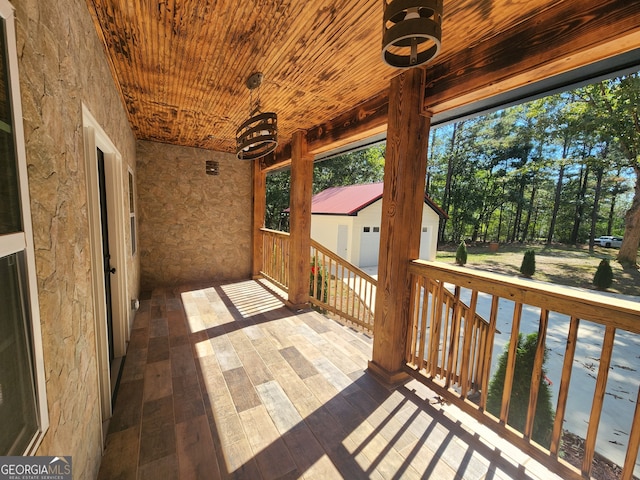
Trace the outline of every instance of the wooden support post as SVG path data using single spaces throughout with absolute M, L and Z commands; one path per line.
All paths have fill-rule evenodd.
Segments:
M 303 308 L 309 303 L 310 269 L 310 242 L 311 220 L 311 206 L 313 175 L 313 156 L 308 153 L 306 134 L 304 131 L 297 131 L 293 133 L 292 142 L 291 182 L 290 193 L 290 263 L 288 301 L 290 308 Z
M 266 201 L 266 174 L 262 167 L 261 161 L 255 160 L 252 167 L 253 183 L 253 205 L 252 228 L 252 276 L 254 280 L 260 277 L 263 266 L 263 236 L 261 230 L 265 225 Z
M 369 364 L 369 369 L 389 385 L 396 385 L 405 381 L 407 377 L 403 367 L 409 321 L 411 284 L 408 269 L 409 261 L 418 258 L 421 233 L 421 221 L 424 202 L 427 150 L 430 121 L 429 117 L 421 115 L 422 94 L 424 90 L 424 70 L 415 67 L 392 79 L 390 86 L 387 138 L 382 209 L 380 249 L 378 271 L 378 282 L 374 328 L 373 357 Z

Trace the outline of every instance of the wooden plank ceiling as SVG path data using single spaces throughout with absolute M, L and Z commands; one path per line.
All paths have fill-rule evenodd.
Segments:
M 278 115 L 280 144 L 288 143 L 294 130 L 307 130 L 332 120 L 366 101 L 386 92 L 391 78 L 400 72 L 385 65 L 381 58 L 382 4 L 380 0 L 156 0 L 86 0 L 99 34 L 105 44 L 114 77 L 121 91 L 133 130 L 139 139 L 232 152 L 235 147 L 235 128 L 249 116 L 250 93 L 244 83 L 251 73 L 262 71 L 265 78 L 259 94 L 263 111 L 275 111 Z M 445 0 L 442 47 L 437 63 L 445 66 L 450 59 L 468 57 L 470 49 L 487 42 L 504 30 L 524 24 L 532 24 L 546 11 L 572 0 Z M 516 50 L 505 54 L 518 55 Z

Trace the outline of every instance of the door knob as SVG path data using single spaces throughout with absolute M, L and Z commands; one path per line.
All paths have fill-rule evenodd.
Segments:
M 111 267 L 109 270 L 109 271 L 111 274 L 115 274 L 116 273 L 116 269 L 115 267 Z

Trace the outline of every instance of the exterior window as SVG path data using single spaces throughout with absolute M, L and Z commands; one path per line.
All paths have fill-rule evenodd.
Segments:
M 422 230 L 422 232 L 426 232 L 428 231 L 428 227 L 423 227 Z
M 131 245 L 131 255 L 134 256 L 136 252 L 136 246 L 137 242 L 136 235 L 137 235 L 136 230 L 135 202 L 135 194 L 134 185 L 135 185 L 133 173 L 129 168 L 128 173 L 129 195 L 129 207 L 130 223 Z
M 370 231 L 370 227 L 363 227 L 363 231 L 366 233 L 369 233 Z
M 17 63 L 13 9 L 7 0 L 0 0 L 0 307 L 0 456 L 21 455 L 32 452 L 48 425 L 38 303 L 37 299 L 34 254 L 28 195 L 24 141 L 21 120 L 22 116 L 17 71 Z
M 380 227 L 373 227 L 373 232 L 375 233 L 379 233 L 380 229 Z

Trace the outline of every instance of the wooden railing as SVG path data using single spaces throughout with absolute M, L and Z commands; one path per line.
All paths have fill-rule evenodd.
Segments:
M 309 302 L 322 310 L 336 315 L 369 333 L 373 333 L 374 308 L 377 282 L 374 278 L 311 239 L 309 274 Z M 263 245 L 263 258 L 261 274 L 284 290 L 288 290 L 289 284 L 289 233 L 266 229 L 261 229 Z
M 605 422 L 601 425 L 605 394 L 613 395 L 608 389 L 610 370 L 615 366 L 626 370 L 615 381 L 628 381 L 628 388 L 616 390 L 618 397 L 623 389 L 632 396 L 615 405 L 612 414 L 628 430 L 615 439 L 620 445 L 626 438 L 627 446 L 603 456 L 622 467 L 621 479 L 632 479 L 640 443 L 640 391 L 637 374 L 628 376 L 633 366 L 611 364 L 615 346 L 619 351 L 617 362 L 622 363 L 639 354 L 626 349 L 640 345 L 640 303 L 581 290 L 437 263 L 418 261 L 411 262 L 409 269 L 412 285 L 411 324 L 406 351 L 407 372 L 427 384 L 448 400 L 500 433 L 533 457 L 553 468 L 566 478 L 589 478 L 597 448 L 612 443 L 609 437 L 598 440 L 598 431 L 609 427 Z M 512 390 L 520 379 L 515 377 L 520 332 L 537 334 L 527 399 L 525 418 L 516 423 L 511 407 L 515 404 Z M 584 419 L 578 423 L 588 425 L 580 448 L 582 455 L 570 463 L 562 458 L 563 436 L 571 428 L 566 413 L 571 409 L 573 419 L 582 414 L 575 409 L 584 409 Z M 534 427 L 543 420 L 536 415 L 540 389 L 548 389 L 556 401 L 546 440 L 535 439 Z M 501 390 L 497 396 L 498 406 L 490 408 L 488 398 L 497 366 L 497 358 L 503 350 L 508 353 Z M 573 373 L 575 383 L 583 389 L 590 376 L 595 379 L 593 394 L 578 393 L 579 398 L 569 396 Z M 582 354 L 588 350 L 589 368 L 597 372 L 597 376 L 582 371 Z M 547 362 L 551 343 L 553 359 Z M 478 317 L 479 313 L 488 320 L 488 324 Z M 461 303 L 463 297 L 468 300 L 468 306 Z M 591 404 L 583 408 L 585 400 Z M 505 333 L 500 335 L 500 324 Z
M 369 333 L 373 333 L 373 326 L 377 281 L 372 277 L 334 253 L 313 240 L 311 240 L 310 288 L 310 302 L 319 308 L 335 314 L 356 325 Z
M 471 297 L 470 307 L 460 299 L 461 287 L 455 286 L 452 291 L 445 287 L 443 283 L 418 275 L 413 283 L 412 299 L 415 303 L 412 310 L 418 318 L 413 323 L 412 341 L 409 345 L 408 357 L 418 370 L 424 370 L 431 377 L 443 378 L 445 388 L 458 385 L 464 396 L 477 394 L 481 389 L 481 384 L 488 354 L 486 350 L 489 346 L 487 341 L 491 324 L 476 312 L 477 292 Z M 419 341 L 428 338 L 428 343 Z
M 263 245 L 263 254 L 261 274 L 270 280 L 285 291 L 289 288 L 289 233 L 266 229 L 261 229 Z

